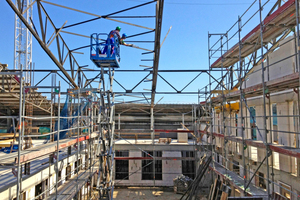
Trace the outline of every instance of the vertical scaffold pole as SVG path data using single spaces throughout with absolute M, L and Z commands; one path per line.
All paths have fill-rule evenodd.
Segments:
M 150 112 L 150 121 L 151 119 L 150 123 L 151 135 L 152 144 L 154 144 L 154 136 L 155 138 L 154 134 L 155 136 L 154 129 L 154 111 L 153 113 L 154 109 L 151 105 Z
M 20 89 L 19 96 L 20 94 L 19 103 L 19 129 L 18 146 L 18 158 L 17 175 L 17 192 L 16 194 L 17 200 L 20 200 L 20 193 L 22 189 L 21 190 L 22 172 L 22 167 L 20 162 L 22 143 L 22 135 L 21 133 L 23 132 L 22 123 L 22 111 L 23 109 L 22 104 L 23 86 L 23 67 L 24 66 L 20 65 Z
M 266 90 L 264 76 L 264 64 L 263 60 L 262 60 L 261 65 L 262 75 L 263 93 L 263 129 L 265 134 L 266 148 L 266 154 L 267 160 L 266 158 L 267 176 L 267 187 L 268 199 L 270 199 L 270 191 L 269 178 L 270 180 L 269 173 L 269 161 L 268 157 L 269 151 L 269 147 L 267 137 L 267 133 L 266 110 Z M 262 11 L 263 8 L 262 7 L 261 0 L 259 0 L 259 4 L 260 26 L 260 30 L 261 48 L 261 59 L 264 59 L 263 58 L 264 53 L 263 50 L 263 28 Z M 263 141 L 263 138 L 262 139 Z
M 245 162 L 245 134 L 245 129 L 244 127 L 245 123 L 243 115 L 243 93 L 242 87 L 243 89 L 242 71 L 242 65 L 241 50 L 242 46 L 241 35 L 242 26 L 241 25 L 241 19 L 239 15 L 238 20 L 238 24 L 239 50 L 239 73 L 240 91 L 240 125 L 242 140 L 242 149 L 243 165 L 243 169 L 244 187 L 245 188 L 246 188 L 247 182 L 247 170 Z M 244 189 L 244 195 L 246 194 L 246 190 Z
M 203 113 L 205 117 L 208 117 L 210 116 L 207 116 L 208 110 L 208 106 L 206 101 L 205 104 L 205 109 Z M 208 96 L 207 98 L 208 91 L 207 90 L 207 86 L 205 86 L 205 99 L 203 100 L 207 101 Z M 206 140 L 206 147 L 205 149 L 201 148 L 201 150 L 208 151 L 208 144 Z M 206 125 L 207 127 L 209 122 L 210 124 L 210 120 L 209 118 L 207 123 L 207 121 L 205 121 Z M 203 141 L 201 136 L 200 134 L 201 142 L 203 145 Z M 199 130 L 201 127 L 201 120 L 200 123 Z M 202 145 L 199 146 L 202 147 Z M 204 132 L 203 134 L 205 134 Z M 212 172 L 211 174 L 213 174 Z M 205 132 L 205 129 L 204 130 Z
M 58 100 L 58 114 L 57 121 L 58 119 L 57 124 L 58 124 L 57 129 L 57 134 L 56 132 L 57 136 L 56 139 L 57 139 L 56 156 L 56 176 L 55 193 L 56 198 L 57 200 L 58 192 L 57 194 L 58 184 L 58 177 L 59 169 L 58 165 L 59 159 L 59 142 L 60 136 L 59 138 L 60 134 L 60 100 L 61 90 L 60 83 L 59 81 L 59 85 Z
M 208 31 L 208 44 L 209 60 L 208 59 L 209 65 L 209 93 L 210 91 L 209 101 L 209 103 L 210 101 L 208 110 L 209 116 L 209 124 L 210 130 L 209 128 L 211 135 L 210 133 L 211 141 L 211 150 L 212 160 L 213 158 L 212 165 L 214 171 L 215 169 L 215 161 L 214 146 L 213 133 L 212 135 L 213 130 L 212 117 L 213 116 L 212 113 L 213 112 L 212 105 L 212 97 L 211 84 L 212 86 L 211 79 L 211 66 L 210 61 L 211 57 L 210 52 L 210 38 L 211 36 Z M 214 179 L 214 173 L 210 173 L 212 174 L 212 179 Z M 209 99 L 205 99 L 206 102 Z M 207 140 L 207 145 L 208 143 L 208 138 Z M 208 132 L 208 127 L 207 130 Z M 207 135 L 208 137 L 208 134 Z
M 223 60 L 223 40 L 224 34 L 220 35 L 221 54 L 221 60 L 222 58 L 221 65 L 221 76 L 222 78 L 220 84 L 222 85 L 220 85 L 222 93 L 222 101 L 221 105 L 222 111 L 222 121 L 221 134 L 225 135 L 224 136 L 224 146 L 223 151 L 225 151 L 221 153 L 223 153 L 223 157 L 222 160 L 225 159 L 225 170 L 227 175 L 227 152 L 226 147 L 227 149 L 226 140 L 226 118 L 225 114 L 226 100 L 224 94 L 224 81 L 225 79 L 223 69 L 224 71 Z
M 80 156 L 79 153 L 80 148 L 79 137 L 81 131 L 80 124 L 81 105 L 80 98 L 81 100 L 81 94 L 80 96 L 81 91 L 80 88 L 78 88 L 77 93 L 77 145 L 76 143 L 77 147 L 77 150 L 76 155 L 77 159 L 77 163 L 76 176 L 77 174 L 76 181 L 76 191 L 79 191 L 78 185 L 78 181 L 79 175 L 80 165 L 81 165 L 79 161 L 80 158 L 78 157 Z M 80 85 L 80 81 L 79 84 L 77 85 Z

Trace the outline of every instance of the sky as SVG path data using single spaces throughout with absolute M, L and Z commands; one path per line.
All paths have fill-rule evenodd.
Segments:
M 252 0 L 213 0 L 209 1 L 199 0 L 165 0 L 164 2 L 161 39 L 161 43 L 171 26 L 172 27 L 161 48 L 159 66 L 159 70 L 180 70 L 184 69 L 193 70 L 198 69 L 209 70 L 208 47 L 208 33 L 224 33 L 232 27 L 233 27 L 229 34 L 232 38 L 229 43 L 229 47 L 238 42 L 238 36 L 233 34 L 239 29 L 235 23 L 253 2 Z M 99 15 L 104 15 L 144 3 L 149 1 L 139 0 L 111 0 L 107 1 L 99 0 L 48 0 L 48 1 L 76 9 Z M 8 64 L 11 69 L 13 68 L 14 46 L 14 12 L 5 0 L 0 0 L 0 63 Z M 121 33 L 126 33 L 128 36 L 144 32 L 149 30 L 103 19 L 92 22 L 65 29 L 67 31 L 88 36 L 94 33 L 107 33 L 118 25 L 122 28 Z M 196 92 L 208 84 L 208 75 L 204 73 L 200 75 L 197 73 L 159 73 L 162 77 L 178 90 L 182 89 L 193 79 L 197 76 L 199 77 L 184 89 L 185 92 Z M 62 26 L 66 21 L 66 26 L 72 24 L 93 18 L 92 16 L 57 7 L 46 3 L 42 3 L 57 28 Z M 138 66 L 143 65 L 152 66 L 152 62 L 146 61 L 141 61 L 141 59 L 153 59 L 153 54 L 142 55 L 145 51 L 129 47 L 121 46 L 121 69 L 129 69 L 140 70 L 145 68 Z M 36 69 L 58 69 L 48 56 L 41 48 L 37 41 L 33 37 L 33 61 Z M 164 103 L 198 103 L 198 95 L 188 95 L 182 94 L 172 95 L 165 94 L 156 96 L 155 102 Z M 121 85 L 127 89 L 133 88 L 148 73 L 119 73 L 115 72 L 115 78 Z M 242 36 L 245 35 L 259 23 L 257 15 L 249 22 L 246 21 L 258 8 L 259 5 L 257 1 L 252 8 L 243 16 L 242 23 L 247 23 L 242 31 Z M 74 49 L 82 46 L 89 45 L 90 39 L 62 33 L 63 37 L 70 49 Z M 129 16 L 146 15 L 153 16 L 155 13 L 155 4 L 151 4 L 146 6 L 122 13 L 114 16 Z M 97 69 L 94 64 L 90 61 L 89 53 L 89 49 L 83 49 L 79 51 L 85 54 L 75 54 L 80 66 L 88 65 L 89 69 Z M 153 18 L 129 19 L 121 18 L 120 20 L 152 28 L 156 26 Z M 158 77 L 157 88 L 157 92 L 172 92 L 175 90 L 165 82 L 162 78 Z M 128 38 L 127 41 L 147 40 L 154 41 L 154 33 L 131 38 Z M 136 88 L 136 91 L 145 91 L 151 89 L 151 82 L 144 82 Z M 153 49 L 153 43 L 132 43 L 140 47 L 148 49 Z M 114 82 L 114 92 L 123 91 L 122 87 Z M 47 74 L 39 73 L 35 75 L 35 83 Z M 34 6 L 33 15 L 33 21 L 37 24 L 37 10 Z M 129 97 L 118 97 L 117 101 L 121 102 L 131 100 Z M 210 39 L 212 44 L 219 39 L 219 36 L 212 36 Z M 50 77 L 43 82 L 44 85 L 50 84 Z M 220 72 L 215 72 L 214 77 L 220 77 Z M 89 76 L 94 76 L 95 72 L 89 74 Z M 55 45 L 51 45 L 50 49 L 55 47 Z M 269 1 L 270 5 L 275 2 Z

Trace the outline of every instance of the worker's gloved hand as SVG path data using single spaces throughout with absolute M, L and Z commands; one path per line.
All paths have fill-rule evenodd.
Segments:
M 130 44 L 130 47 L 134 47 L 134 45 L 132 44 Z

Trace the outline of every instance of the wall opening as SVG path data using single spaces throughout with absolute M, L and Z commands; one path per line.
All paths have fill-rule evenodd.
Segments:
M 257 148 L 257 147 L 250 146 L 249 148 L 250 150 L 250 156 L 251 160 L 257 162 L 258 161 Z
M 280 187 L 280 194 L 284 196 L 288 199 L 291 199 L 291 192 L 290 192 L 291 190 L 291 186 L 288 185 L 283 183 L 279 183 Z
M 235 114 L 235 135 L 238 136 L 238 114 Z
M 278 144 L 278 134 L 277 130 L 278 132 L 277 113 L 277 104 L 275 103 L 276 104 L 272 104 L 272 115 L 273 115 L 272 119 L 272 123 L 273 127 L 272 128 L 273 132 L 272 130 L 273 136 L 273 141 L 271 141 L 277 144 Z
M 195 164 L 194 160 L 182 160 L 182 174 L 189 177 L 190 178 L 194 179 L 195 177 Z M 194 158 L 194 152 L 192 151 L 182 151 L 181 153 L 183 158 L 186 157 Z
M 129 180 L 129 160 L 115 160 L 115 179 L 118 180 Z M 115 154 L 116 157 L 129 157 L 129 151 L 127 150 L 123 150 L 125 151 L 116 151 Z
M 69 180 L 71 177 L 71 165 L 68 165 L 66 168 L 66 180 Z
M 58 174 L 58 186 L 62 185 L 62 171 L 59 171 Z
M 142 160 L 142 180 L 162 180 L 162 160 Z M 142 152 L 142 157 L 152 157 L 149 155 L 152 155 L 154 157 L 162 157 L 162 151 L 148 151 L 148 153 Z M 155 174 L 153 173 L 155 172 Z M 154 170 L 155 168 L 155 171 Z
M 255 107 L 250 107 L 250 121 L 251 135 L 251 139 L 253 140 L 257 140 L 256 129 L 256 112 Z
M 240 171 L 239 162 L 238 162 L 234 160 L 233 161 L 233 172 L 234 172 L 239 175 L 240 175 Z
M 41 183 L 35 186 L 35 196 L 36 198 L 34 199 L 38 200 L 42 200 L 43 199 L 42 194 L 41 196 L 40 194 L 43 192 L 42 185 L 42 181 Z M 39 195 L 40 195 L 38 198 L 37 196 Z
M 274 168 L 279 169 L 280 165 L 278 164 L 280 163 L 279 160 L 279 153 L 277 152 L 273 152 L 273 166 Z
M 259 187 L 264 188 L 262 189 L 266 189 L 266 185 L 265 181 L 264 177 L 265 179 L 264 173 L 258 172 L 259 180 Z

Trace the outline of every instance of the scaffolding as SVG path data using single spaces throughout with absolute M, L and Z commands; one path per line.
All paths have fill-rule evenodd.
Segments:
M 210 168 L 215 172 L 214 176 L 219 176 L 244 196 L 261 196 L 268 199 L 275 198 L 278 193 L 289 199 L 299 199 L 299 189 L 297 185 L 299 178 L 299 161 L 300 157 L 299 140 L 299 85 L 299 2 L 295 0 L 270 2 L 260 0 L 253 2 L 249 8 L 241 15 L 231 28 L 224 33 L 208 33 L 209 71 L 209 84 L 200 90 L 204 95 L 199 94 L 200 107 L 206 114 L 199 119 L 200 131 L 204 135 L 202 142 L 210 145 L 213 150 L 206 150 L 213 154 L 213 163 Z M 220 73 L 214 69 L 221 69 Z
M 38 199 L 48 197 L 59 199 L 58 196 L 63 199 L 65 190 L 70 198 L 74 197 L 82 187 L 86 186 L 87 182 L 91 183 L 91 177 L 98 171 L 96 168 L 97 161 L 95 161 L 94 144 L 98 134 L 94 131 L 93 118 L 92 114 L 97 107 L 93 107 L 90 103 L 83 113 L 76 112 L 76 115 L 61 116 L 61 95 L 70 95 L 67 93 L 62 93 L 60 83 L 56 87 L 54 82 L 51 86 L 31 86 L 23 82 L 22 67 L 20 72 L 0 72 L 1 76 L 10 79 L 18 75 L 19 96 L 12 91 L 8 92 L 15 98 L 19 100 L 19 112 L 18 116 L 4 116 L 8 119 L 12 119 L 13 134 L 0 135 L 3 138 L 12 138 L 12 144 L 7 144 L 15 148 L 14 141 L 17 145 L 13 152 L 1 156 L 0 161 L 0 167 L 4 169 L 11 169 L 12 174 L 17 177 L 16 190 L 10 194 L 12 199 L 14 196 L 18 199 L 22 198 L 24 186 L 26 188 L 26 182 L 32 173 L 38 172 L 36 168 L 40 165 L 45 165 L 49 170 L 46 179 L 54 185 L 49 185 L 33 199 Z M 32 115 L 33 107 L 37 103 L 28 98 L 32 90 L 37 96 L 41 94 L 34 92 L 38 88 L 50 91 L 51 101 L 47 114 L 41 117 Z M 50 125 L 54 120 L 58 126 L 53 126 L 48 133 L 41 135 L 40 133 L 32 131 L 32 127 L 27 131 L 28 122 L 37 121 L 49 121 Z M 70 170 L 63 176 L 59 174 L 62 167 L 70 167 L 70 164 L 65 161 L 74 157 L 78 160 L 86 160 L 72 170 Z M 73 96 L 75 105 L 79 108 L 80 104 L 95 100 L 95 96 L 91 95 L 79 95 Z M 40 138 L 39 137 L 47 138 L 42 144 L 29 148 L 23 144 L 30 138 Z M 72 121 L 75 119 L 77 123 L 73 123 L 68 127 L 61 129 L 61 118 Z M 65 181 L 71 174 L 77 176 L 68 180 L 68 184 L 64 184 L 63 188 L 59 187 L 62 181 Z M 59 137 L 63 131 L 67 132 L 68 136 L 61 140 Z M 75 109 L 69 106 L 68 111 L 72 113 Z M 91 184 L 89 185 L 89 191 L 92 192 Z M 43 106 L 37 108 L 45 110 Z M 83 182 L 81 177 L 86 177 Z M 10 182 L 7 178 L 3 180 Z M 15 121 L 17 121 L 18 127 L 16 126 Z M 53 141 L 56 135 L 58 138 Z M 75 130 L 76 134 L 72 134 Z

